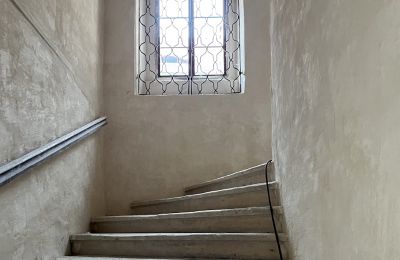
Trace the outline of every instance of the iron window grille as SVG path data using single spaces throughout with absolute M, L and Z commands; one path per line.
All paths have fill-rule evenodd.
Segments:
M 137 94 L 142 95 L 178 95 L 225 94 L 242 93 L 244 89 L 244 65 L 241 20 L 242 0 L 139 0 L 137 34 L 138 41 L 137 50 Z

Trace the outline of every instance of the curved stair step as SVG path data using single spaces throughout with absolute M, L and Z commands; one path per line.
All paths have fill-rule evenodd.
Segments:
M 182 260 L 185 258 L 123 258 L 117 257 L 119 258 L 109 257 L 99 257 L 81 256 L 70 256 L 66 257 L 60 257 L 55 259 L 58 260 Z
M 129 257 L 194 258 L 257 259 L 278 259 L 278 254 L 274 233 L 162 233 L 106 234 L 94 234 L 88 233 L 71 236 L 72 251 L 73 255 L 96 256 Z M 286 242 L 286 236 L 283 234 L 280 235 L 282 242 Z
M 71 256 L 67 257 L 60 257 L 55 259 L 58 260 L 177 260 L 179 259 L 174 259 L 168 258 L 170 259 L 164 258 L 125 258 L 103 257 L 99 257 L 81 256 Z
M 119 258 L 109 257 L 99 257 L 93 256 L 95 257 L 85 256 L 66 256 L 64 257 L 56 258 L 56 260 L 187 260 L 191 259 L 202 260 L 221 260 L 223 259 L 211 258 L 124 258 L 126 257 L 122 258 L 118 257 Z
M 265 169 L 266 163 L 243 170 L 218 178 L 195 185 L 185 188 L 185 194 L 189 195 L 192 194 L 202 193 L 210 191 L 218 190 L 249 185 L 254 184 L 265 182 Z M 270 182 L 274 181 L 274 168 L 272 164 L 268 167 L 269 171 L 269 180 Z
M 248 208 L 227 209 L 215 210 L 210 210 L 190 212 L 149 215 L 110 216 L 93 218 L 91 225 L 91 231 L 97 233 L 125 233 L 142 232 L 146 233 L 155 232 L 192 232 L 190 233 L 229 232 L 273 232 L 273 228 L 269 208 L 265 207 L 252 207 Z M 276 214 L 274 214 L 277 221 L 278 230 L 282 232 L 282 223 L 281 221 L 282 207 L 276 206 L 274 209 Z
M 131 209 L 134 214 L 146 214 L 163 213 L 184 212 L 205 210 L 238 208 L 253 207 L 261 207 L 267 205 L 267 199 L 266 182 L 244 186 L 225 189 L 221 190 L 170 198 L 141 202 L 135 202 L 131 204 Z M 269 185 L 271 192 L 272 205 L 277 206 L 279 202 L 278 197 L 278 183 L 276 182 L 270 182 Z

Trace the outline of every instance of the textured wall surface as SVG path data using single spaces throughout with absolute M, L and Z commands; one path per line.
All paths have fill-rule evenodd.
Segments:
M 354 260 L 399 259 L 400 205 L 399 201 L 400 115 L 400 1 L 393 0 L 379 1 L 372 0 L 332 1 L 306 0 L 302 1 L 274 0 L 272 10 L 272 68 L 273 104 L 273 152 L 278 174 L 282 182 L 283 203 L 295 260 Z
M 269 1 L 261 0 L 245 1 L 246 67 L 247 76 L 246 93 L 242 95 L 212 96 L 171 96 L 165 97 L 149 96 L 134 96 L 135 81 L 134 25 L 135 21 L 134 0 L 107 0 L 105 6 L 106 10 L 105 25 L 105 57 L 104 76 L 106 112 L 110 119 L 105 138 L 105 155 L 108 160 L 105 167 L 107 188 L 107 212 L 116 214 L 127 212 L 129 203 L 135 200 L 159 198 L 168 195 L 180 194 L 185 185 L 189 185 L 267 161 L 271 156 L 271 132 L 270 103 L 265 101 L 270 99 L 270 72 L 269 38 Z
M 94 119 L 101 114 L 102 100 L 102 44 L 103 2 L 95 0 L 41 0 L 37 1 L 25 0 L 0 0 L 0 163 L 4 163 L 16 158 Z M 5 186 L 0 188 L 0 259 L 10 260 L 33 259 L 50 259 L 54 256 L 63 255 L 67 250 L 69 234 L 87 230 L 90 216 L 104 213 L 104 195 L 101 165 L 102 137 L 98 134 L 80 144 Z

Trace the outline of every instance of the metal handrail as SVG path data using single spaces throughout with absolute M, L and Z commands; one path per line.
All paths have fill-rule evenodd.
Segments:
M 71 146 L 76 143 L 84 139 L 94 133 L 98 130 L 103 126 L 107 124 L 107 117 L 101 117 L 63 136 L 16 159 L 7 163 L 0 165 L 0 187 L 8 183 L 17 177 L 21 175 L 29 169 L 33 167 L 38 165 L 44 161 L 63 151 Z

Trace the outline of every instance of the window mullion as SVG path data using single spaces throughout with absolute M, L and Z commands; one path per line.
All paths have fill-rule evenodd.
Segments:
M 195 74 L 195 67 L 194 46 L 194 41 L 195 43 L 194 36 L 194 0 L 189 0 L 189 76 L 192 80 L 192 78 Z

